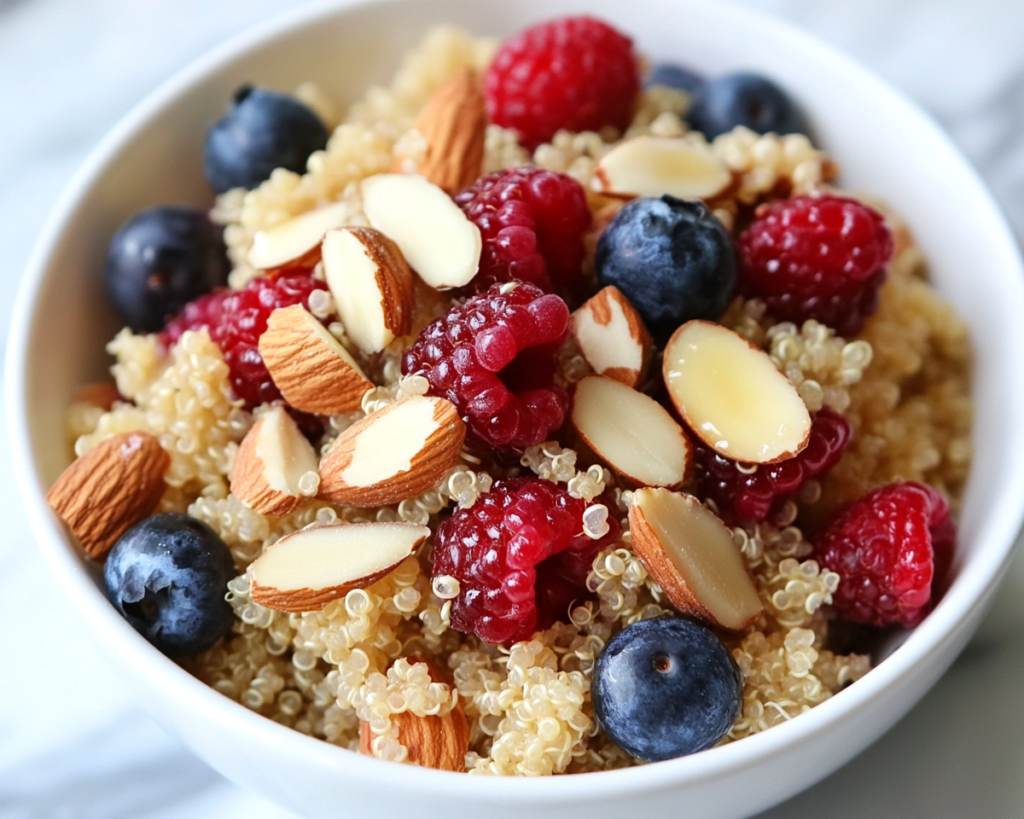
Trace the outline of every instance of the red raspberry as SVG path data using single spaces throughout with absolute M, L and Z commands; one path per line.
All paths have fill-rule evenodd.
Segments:
M 570 176 L 538 168 L 518 168 L 496 172 L 484 177 L 454 198 L 481 231 L 483 242 L 479 271 L 467 289 L 472 293 L 480 293 L 494 283 L 516 280 L 533 284 L 546 291 L 571 292 L 581 279 L 581 266 L 585 254 L 583 235 L 592 222 L 584 188 Z
M 403 357 L 404 374 L 420 373 L 430 381 L 430 393 L 453 402 L 475 439 L 496 450 L 515 451 L 546 440 L 564 421 L 569 401 L 565 391 L 553 385 L 557 350 L 567 340 L 571 316 L 564 301 L 529 284 L 496 284 L 483 294 L 453 308 L 448 314 L 425 328 Z
M 878 307 L 878 291 L 886 276 L 885 266 L 892 257 L 894 246 L 892 235 L 878 212 L 854 200 L 832 196 L 819 196 L 782 200 L 758 207 L 755 219 L 739 238 L 740 264 L 739 290 L 744 296 L 763 298 L 772 317 L 799 323 L 811 318 L 832 327 L 842 336 L 857 335 L 866 319 Z
M 253 278 L 242 290 L 219 290 L 203 296 L 188 304 L 179 316 L 170 322 L 161 333 L 160 338 L 165 347 L 173 345 L 186 330 L 208 329 L 211 338 L 220 348 L 229 367 L 231 385 L 237 397 L 245 401 L 248 408 L 281 398 L 264 364 L 258 349 L 259 338 L 266 329 L 269 316 L 275 309 L 300 303 L 307 308 L 310 293 L 317 289 L 326 289 L 326 285 L 306 273 Z
M 558 130 L 579 131 L 598 131 L 609 125 L 623 131 L 632 119 L 640 87 L 638 65 L 631 40 L 610 26 L 591 17 L 581 16 L 561 19 L 537 25 L 503 41 L 485 75 L 484 88 L 490 120 L 495 124 L 518 131 L 521 143 L 530 150 L 551 139 Z
M 833 597 L 833 605 L 837 613 L 848 621 L 883 626 L 897 623 L 910 628 L 920 622 L 929 608 L 934 580 L 940 585 L 951 561 L 956 530 L 946 500 L 931 486 L 909 482 L 886 486 L 872 491 L 840 512 L 828 525 L 816 543 L 815 556 L 822 566 L 838 573 L 842 579 Z
M 530 478 L 517 478 L 498 482 L 469 509 L 460 510 L 438 526 L 432 557 L 432 576 L 454 576 L 460 583 L 460 593 L 451 607 L 451 625 L 460 632 L 477 634 L 481 639 L 494 644 L 508 644 L 525 639 L 565 618 L 573 601 L 582 602 L 592 597 L 585 584 L 598 551 L 617 537 L 618 527 L 610 517 L 611 531 L 598 541 L 583 534 L 582 514 L 589 504 L 550 481 Z
M 824 406 L 814 417 L 807 447 L 795 457 L 773 464 L 760 466 L 751 473 L 742 471 L 740 464 L 719 454 L 699 441 L 695 442 L 696 487 L 699 497 L 713 499 L 723 518 L 747 522 L 764 521 L 808 480 L 824 476 L 840 459 L 851 438 L 851 427 L 846 418 Z

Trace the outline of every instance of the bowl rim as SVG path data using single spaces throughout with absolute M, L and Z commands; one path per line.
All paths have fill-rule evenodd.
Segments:
M 11 455 L 32 529 L 53 572 L 88 624 L 120 653 L 132 653 L 154 685 L 208 719 L 213 726 L 274 743 L 294 757 L 345 767 L 352 776 L 400 778 L 426 795 L 460 794 L 518 804 L 571 802 L 646 793 L 715 780 L 800 742 L 851 716 L 929 654 L 952 642 L 986 603 L 985 595 L 1004 574 L 1024 518 L 1024 429 L 1012 435 L 1006 444 L 1021 455 L 982 531 L 988 547 L 975 555 L 937 607 L 886 660 L 855 684 L 796 719 L 736 742 L 683 758 L 588 776 L 521 778 L 463 776 L 411 766 L 396 767 L 307 736 L 266 719 L 216 692 L 160 653 L 123 621 L 88 577 L 69 537 L 45 501 L 45 490 L 32 455 L 28 433 L 31 408 L 28 403 L 29 349 L 40 306 L 39 297 L 49 275 L 63 229 L 123 148 L 151 118 L 189 92 L 192 86 L 246 53 L 313 22 L 365 6 L 398 3 L 404 0 L 321 0 L 271 17 L 237 34 L 177 72 L 133 108 L 92 151 L 74 175 L 50 215 L 30 256 L 15 304 L 7 345 L 5 387 Z M 1001 253 L 1014 269 L 1006 271 L 1007 296 L 1024 312 L 1024 265 L 1012 230 L 976 171 L 931 116 L 901 93 L 841 52 L 796 27 L 756 9 L 717 0 L 714 4 L 726 23 L 740 17 L 757 22 L 781 46 L 791 45 L 861 85 L 914 120 L 960 169 L 1001 237 Z M 1008 384 L 1013 405 L 1024 408 L 1024 384 Z M 708 0 L 673 0 L 673 10 L 682 14 L 687 6 L 709 6 Z M 1006 352 L 1024 372 L 1024 341 Z

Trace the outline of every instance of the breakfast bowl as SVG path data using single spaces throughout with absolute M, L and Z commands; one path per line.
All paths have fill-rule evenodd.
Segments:
M 14 463 L 32 527 L 57 582 L 118 674 L 152 716 L 225 776 L 302 815 L 445 815 L 486 811 L 495 816 L 612 817 L 636 809 L 729 818 L 761 811 L 830 773 L 879 737 L 916 703 L 953 661 L 980 622 L 1009 560 L 1024 514 L 1024 431 L 1016 421 L 1024 412 L 1024 343 L 1015 327 L 1024 310 L 1024 270 L 1010 230 L 977 176 L 937 126 L 915 106 L 858 67 L 800 32 L 752 11 L 708 0 L 645 0 L 624 6 L 604 0 L 500 3 L 465 0 L 383 0 L 379 2 L 330 2 L 303 8 L 237 38 L 187 69 L 149 97 L 100 145 L 71 183 L 31 258 L 13 321 L 7 359 L 8 411 Z M 65 413 L 81 387 L 104 377 L 110 364 L 103 347 L 120 327 L 103 293 L 102 271 L 108 242 L 119 225 L 141 209 L 169 201 L 209 207 L 213 199 L 203 175 L 203 132 L 244 82 L 289 90 L 313 79 L 333 100 L 354 101 L 373 83 L 384 83 L 404 54 L 433 23 L 451 23 L 483 35 L 502 35 L 547 18 L 584 12 L 605 19 L 633 37 L 639 50 L 653 60 L 676 59 L 710 74 L 753 67 L 786 87 L 810 115 L 816 140 L 841 164 L 843 188 L 870 193 L 903 218 L 928 261 L 931 281 L 969 326 L 972 347 L 973 457 L 959 512 L 959 540 L 948 589 L 925 619 L 911 631 L 893 632 L 876 647 L 872 671 L 811 710 L 761 733 L 679 759 L 593 774 L 522 779 L 469 776 L 383 762 L 323 742 L 266 719 L 217 692 L 165 657 L 125 622 L 105 597 L 101 571 L 83 556 L 46 501 L 46 493 L 69 462 Z

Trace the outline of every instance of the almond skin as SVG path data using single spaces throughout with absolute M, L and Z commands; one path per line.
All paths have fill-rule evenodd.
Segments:
M 166 488 L 163 478 L 170 465 L 170 458 L 154 435 L 138 431 L 115 435 L 101 442 L 72 463 L 61 475 L 47 494 L 48 503 L 66 523 L 91 558 L 98 560 L 104 558 L 116 541 L 128 528 L 149 516 L 156 508 Z
M 339 342 L 300 304 L 274 310 L 269 317 L 267 329 L 259 339 L 259 352 L 275 384 L 290 405 L 301 411 L 324 415 L 347 413 L 359 409 L 363 395 L 374 386 Z
M 384 506 L 417 496 L 435 487 L 446 471 L 458 461 L 466 433 L 466 427 L 453 404 L 443 398 L 411 396 L 386 406 L 349 428 L 339 436 L 320 462 L 320 498 L 329 502 L 364 507 Z M 433 428 L 424 440 L 410 440 L 410 450 L 400 453 L 409 455 L 409 466 L 375 480 L 367 485 L 349 483 L 346 472 L 356 459 L 357 453 L 363 462 L 375 457 L 375 453 L 359 449 L 372 437 L 371 430 L 387 420 L 392 413 L 407 411 L 425 401 L 431 406 L 422 408 L 422 413 L 431 412 Z M 381 446 L 397 443 L 392 439 Z M 422 419 L 421 410 L 417 407 L 417 414 Z
M 426 154 L 418 169 L 419 173 L 451 195 L 469 186 L 480 176 L 483 161 L 487 123 L 486 106 L 479 76 L 469 69 L 462 69 L 438 88 L 424 106 L 415 126 L 426 142 Z
M 272 516 L 282 516 L 290 513 L 307 499 L 293 486 L 287 490 L 272 485 L 272 467 L 266 463 L 264 456 L 272 453 L 260 453 L 261 436 L 265 430 L 273 436 L 273 457 L 285 462 L 276 464 L 286 473 L 296 467 L 312 472 L 317 471 L 317 456 L 312 446 L 302 434 L 294 420 L 280 407 L 276 407 L 260 417 L 242 441 L 236 454 L 230 482 L 230 491 L 244 504 L 257 513 Z
M 462 773 L 465 769 L 465 756 L 469 749 L 470 734 L 463 701 L 460 697 L 451 711 L 443 717 L 435 716 L 419 717 L 406 711 L 391 718 L 397 722 L 398 741 L 408 750 L 408 762 L 424 767 Z M 374 737 L 368 722 L 362 721 L 360 725 L 360 750 L 363 755 L 372 756 L 372 742 Z M 431 680 L 451 685 L 451 681 L 445 678 L 434 664 L 422 658 L 410 656 L 406 659 L 412 664 L 423 661 L 428 667 Z

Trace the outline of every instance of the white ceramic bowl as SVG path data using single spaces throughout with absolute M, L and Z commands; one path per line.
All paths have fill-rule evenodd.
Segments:
M 115 129 L 77 174 L 44 232 L 25 277 L 9 343 L 7 392 L 13 454 L 27 512 L 55 576 L 96 638 L 96 644 L 156 718 L 226 776 L 304 815 L 451 817 L 485 812 L 489 817 L 619 817 L 638 813 L 733 818 L 763 809 L 807 786 L 851 758 L 899 719 L 943 673 L 974 631 L 1007 564 L 1024 508 L 1024 355 L 1024 273 L 1011 232 L 974 172 L 928 117 L 865 71 L 805 35 L 759 14 L 708 0 L 505 0 L 393 0 L 373 3 L 338 0 L 294 12 L 231 41 L 160 88 Z M 963 508 L 956 581 L 934 612 L 866 678 L 799 718 L 748 739 L 685 758 L 618 772 L 525 781 L 464 776 L 378 762 L 313 740 L 253 714 L 198 682 L 152 648 L 115 613 L 97 587 L 97 573 L 81 559 L 43 497 L 66 463 L 64 412 L 77 387 L 102 375 L 108 363 L 102 347 L 118 328 L 102 294 L 101 271 L 107 240 L 122 220 L 143 207 L 167 201 L 210 202 L 200 163 L 203 128 L 220 114 L 231 92 L 245 80 L 288 89 L 311 78 L 341 99 L 356 100 L 368 83 L 386 81 L 403 53 L 432 22 L 455 22 L 482 34 L 508 33 L 539 19 L 585 11 L 600 15 L 633 35 L 640 49 L 655 58 L 677 58 L 712 73 L 754 67 L 777 79 L 809 109 L 821 142 L 842 163 L 845 185 L 881 196 L 906 218 L 931 262 L 936 284 L 970 324 L 974 338 L 975 461 Z

